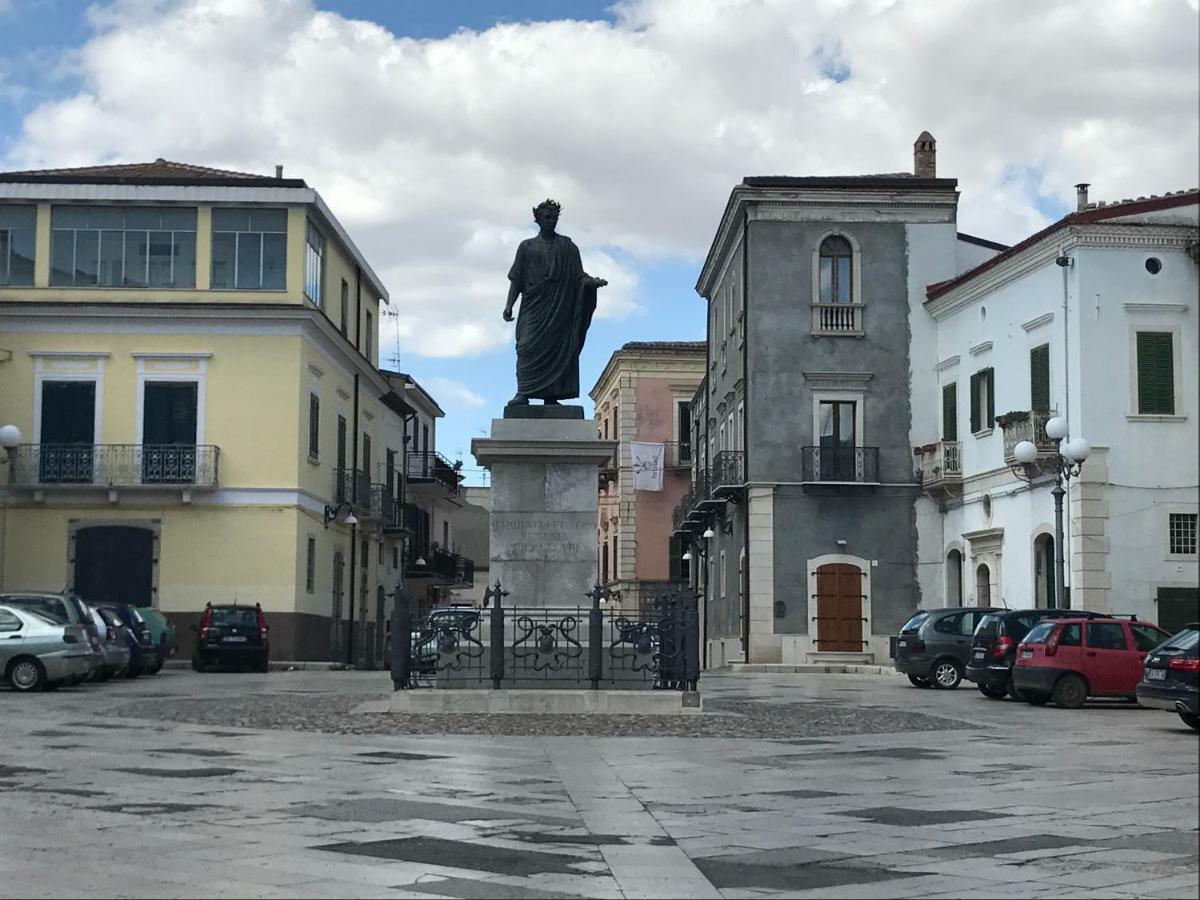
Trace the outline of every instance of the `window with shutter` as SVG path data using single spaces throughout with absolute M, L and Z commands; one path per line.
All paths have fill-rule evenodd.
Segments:
M 957 422 L 957 386 L 954 382 L 943 387 L 942 409 L 943 419 L 942 440 L 947 441 L 958 441 Z
M 1047 412 L 1050 408 L 1050 369 L 1049 344 L 1034 347 L 1030 353 L 1031 410 L 1037 412 Z
M 981 373 L 976 373 L 970 376 L 970 428 L 972 433 L 977 433 L 982 430 L 982 409 L 980 401 L 981 395 L 980 387 Z
M 986 386 L 986 428 L 990 429 L 994 428 L 995 412 L 994 389 L 994 371 L 991 367 L 982 371 L 981 375 L 983 376 Z
M 320 403 L 318 395 L 310 393 L 309 418 L 309 441 L 308 456 L 313 459 L 318 459 L 319 453 L 320 417 L 319 413 Z
M 1138 414 L 1174 415 L 1175 411 L 1173 349 L 1173 335 L 1169 332 L 1138 332 L 1136 336 Z

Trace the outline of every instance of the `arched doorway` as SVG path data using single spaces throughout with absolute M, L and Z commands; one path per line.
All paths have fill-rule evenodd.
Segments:
M 1038 536 L 1034 542 L 1034 583 L 1035 603 L 1038 608 L 1055 608 L 1056 602 L 1054 559 L 1055 553 L 1053 536 L 1047 533 Z
M 947 555 L 945 565 L 946 587 L 946 606 L 959 607 L 963 606 L 963 562 L 962 553 L 956 549 L 952 549 Z
M 104 525 L 79 527 L 74 536 L 74 567 L 73 586 L 75 591 L 90 604 L 121 603 L 141 607 L 153 606 L 153 578 L 155 532 L 148 527 Z
M 864 647 L 862 638 L 863 628 L 863 571 L 857 566 L 845 563 L 830 563 L 817 567 L 816 572 L 816 647 L 818 651 L 851 652 L 862 652 Z
M 340 549 L 334 553 L 333 563 L 331 607 L 330 660 L 341 660 L 344 656 L 342 609 L 342 603 L 344 572 L 344 555 Z
M 988 607 L 992 605 L 991 594 L 991 574 L 988 565 L 981 562 L 976 569 L 976 605 L 980 607 Z

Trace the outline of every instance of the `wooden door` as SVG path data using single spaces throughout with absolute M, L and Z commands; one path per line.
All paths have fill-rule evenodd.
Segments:
M 816 609 L 817 651 L 862 652 L 864 646 L 862 640 L 862 586 L 863 571 L 852 564 L 825 564 L 816 570 L 817 584 Z

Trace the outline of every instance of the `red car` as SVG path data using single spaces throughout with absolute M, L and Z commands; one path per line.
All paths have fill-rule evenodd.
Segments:
M 1024 700 L 1035 705 L 1042 705 L 1051 700 L 1061 708 L 1080 708 L 1089 697 L 1123 697 L 1136 701 L 1136 688 L 1142 677 L 1143 664 L 1148 652 L 1171 636 L 1167 632 L 1150 623 L 1114 618 L 1068 619 L 1046 621 L 1033 628 L 1019 645 L 1013 675 L 1013 684 Z

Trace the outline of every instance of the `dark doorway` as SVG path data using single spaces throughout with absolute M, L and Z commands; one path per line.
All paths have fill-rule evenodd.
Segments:
M 197 384 L 193 382 L 147 382 L 144 386 L 144 400 L 142 474 L 142 483 L 191 483 L 195 481 L 197 419 Z
M 856 402 L 823 402 L 819 405 L 820 443 L 820 476 L 822 480 L 855 481 L 856 413 Z
M 1157 592 L 1157 624 L 1173 634 L 1181 630 L 1188 624 L 1200 620 L 1200 588 L 1158 587 Z
M 862 633 L 863 620 L 862 613 L 862 570 L 852 564 L 827 564 L 819 567 L 816 572 L 817 584 L 817 607 L 816 612 L 817 634 L 817 651 L 861 652 L 863 648 Z
M 74 590 L 89 603 L 125 603 L 140 607 L 152 606 L 153 593 L 154 532 L 148 528 L 124 526 L 94 526 L 77 529 L 75 536 Z
M 1040 608 L 1056 608 L 1055 571 L 1055 562 L 1054 537 L 1048 534 L 1044 534 L 1035 539 L 1034 547 L 1035 571 L 1035 598 L 1036 606 Z
M 92 381 L 47 381 L 42 383 L 39 480 L 44 483 L 89 483 L 93 481 L 95 408 L 96 384 Z

